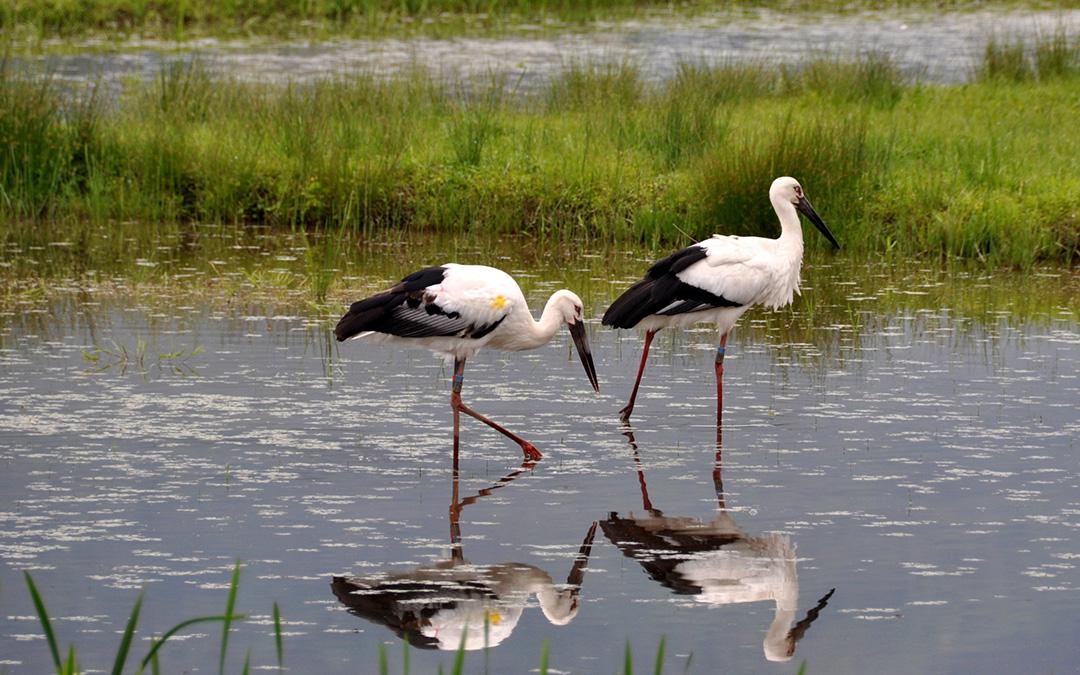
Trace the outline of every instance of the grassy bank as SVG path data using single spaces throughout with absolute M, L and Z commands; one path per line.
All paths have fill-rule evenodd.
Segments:
M 307 86 L 278 87 L 211 78 L 198 66 L 175 66 L 150 84 L 132 84 L 116 104 L 103 105 L 91 94 L 74 103 L 46 78 L 21 76 L 5 66 L 0 76 L 0 206 L 8 239 L 43 236 L 69 240 L 74 223 L 144 222 L 150 232 L 160 223 L 224 222 L 290 228 L 328 228 L 364 234 L 389 230 L 530 233 L 549 239 L 596 245 L 632 241 L 666 246 L 718 232 L 773 235 L 776 223 L 765 195 L 773 176 L 796 175 L 848 251 L 967 258 L 1024 268 L 1041 261 L 1075 263 L 1080 257 L 1080 137 L 1068 132 L 1080 104 L 1080 45 L 1061 36 L 1026 50 L 992 44 L 975 82 L 954 88 L 908 84 L 890 61 L 873 55 L 853 64 L 820 59 L 799 70 L 750 65 L 683 65 L 676 79 L 649 86 L 633 64 L 573 67 L 540 91 L 522 94 L 506 81 L 475 85 L 437 82 L 428 72 L 416 72 L 388 81 L 365 75 Z M 809 246 L 823 244 L 811 231 Z
M 0 31 L 32 40 L 100 36 L 112 39 L 129 36 L 164 39 L 266 35 L 271 36 L 384 35 L 388 34 L 499 30 L 527 25 L 569 25 L 658 14 L 692 17 L 703 12 L 730 11 L 765 8 L 783 11 L 844 11 L 897 8 L 958 9 L 988 7 L 1072 8 L 1079 4 L 1074 0 L 994 0 L 979 2 L 971 0 L 868 0 L 855 4 L 841 0 L 683 0 L 674 3 L 667 0 L 232 0 L 225 2 L 211 0 L 0 0 Z

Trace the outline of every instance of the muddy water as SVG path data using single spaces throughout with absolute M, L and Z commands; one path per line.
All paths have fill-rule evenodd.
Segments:
M 447 367 L 428 353 L 330 341 L 325 311 L 305 303 L 225 300 L 199 289 L 163 300 L 144 293 L 60 291 L 3 314 L 0 340 L 0 671 L 31 674 L 49 668 L 48 651 L 21 576 L 30 570 L 44 594 L 62 647 L 74 642 L 84 667 L 108 668 L 138 588 L 147 593 L 135 655 L 146 653 L 146 637 L 186 618 L 223 612 L 231 565 L 243 561 L 238 607 L 249 616 L 230 639 L 229 668 L 238 671 L 248 648 L 255 666 L 274 666 L 273 602 L 284 616 L 284 662 L 295 672 L 372 672 L 387 642 L 392 673 L 401 671 L 399 632 L 413 633 L 412 672 L 450 670 L 455 646 L 482 647 L 486 619 L 490 649 L 467 654 L 467 672 L 521 672 L 538 667 L 546 639 L 552 668 L 575 673 L 619 671 L 629 639 L 639 669 L 649 667 L 664 637 L 669 672 L 795 672 L 803 660 L 816 672 L 1068 671 L 1080 658 L 1073 632 L 1080 593 L 1080 420 L 1080 329 L 1070 273 L 1042 271 L 1063 293 L 1008 294 L 1017 278 L 915 268 L 896 276 L 880 266 L 820 262 L 809 271 L 809 287 L 792 312 L 748 314 L 729 344 L 722 446 L 718 455 L 713 419 L 712 331 L 659 333 L 630 430 L 616 420 L 637 366 L 641 336 L 589 326 L 603 393 L 593 394 L 565 333 L 544 349 L 515 355 L 483 352 L 465 370 L 465 401 L 534 441 L 547 457 L 523 471 L 517 446 L 466 418 L 456 486 L 452 472 Z M 641 265 L 632 259 L 606 278 L 591 258 L 558 269 L 518 269 L 535 307 L 567 278 L 578 283 L 594 318 Z M 198 626 L 162 652 L 164 671 L 216 669 L 221 628 Z
M 539 86 L 571 64 L 586 62 L 633 62 L 652 80 L 671 77 L 680 63 L 756 61 L 793 64 L 825 53 L 850 58 L 870 51 L 889 55 L 909 74 L 925 81 L 956 82 L 968 79 L 989 38 L 1030 40 L 1059 31 L 1073 32 L 1080 26 L 1080 11 L 980 11 L 931 13 L 920 12 L 856 13 L 838 15 L 765 11 L 731 14 L 704 15 L 689 22 L 660 18 L 614 24 L 584 32 L 520 34 L 509 37 L 480 38 L 355 40 L 307 43 L 253 43 L 205 41 L 190 43 L 128 43 L 122 53 L 100 53 L 101 45 L 87 45 L 87 52 L 47 57 L 46 68 L 64 81 L 98 80 L 116 84 L 128 77 L 152 79 L 168 62 L 197 59 L 212 71 L 246 80 L 296 82 L 358 73 L 391 74 L 419 67 L 454 78 L 496 77 L 524 90 Z

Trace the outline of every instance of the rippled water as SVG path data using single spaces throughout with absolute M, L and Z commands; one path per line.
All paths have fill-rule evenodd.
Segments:
M 839 288 L 860 321 L 817 323 L 820 340 L 784 344 L 784 324 L 814 309 L 815 289 L 807 289 L 794 314 L 749 313 L 729 344 L 721 471 L 716 471 L 711 330 L 658 334 L 630 434 L 615 419 L 637 368 L 641 336 L 590 326 L 603 394 L 593 395 L 565 332 L 546 348 L 513 356 L 484 351 L 466 368 L 464 400 L 532 440 L 547 457 L 522 471 L 517 447 L 466 417 L 456 495 L 451 468 L 447 368 L 429 353 L 330 341 L 326 322 L 303 311 L 223 305 L 189 297 L 182 303 L 145 303 L 133 296 L 74 294 L 2 323 L 0 347 L 0 670 L 42 673 L 50 659 L 21 575 L 31 570 L 56 621 L 61 648 L 74 641 L 83 666 L 108 667 L 138 588 L 147 591 L 140 636 L 224 608 L 231 565 L 244 561 L 238 607 L 251 616 L 233 636 L 229 662 L 236 671 L 249 647 L 256 666 L 274 665 L 271 603 L 278 602 L 285 622 L 285 662 L 295 672 L 373 672 L 378 643 L 390 641 L 391 672 L 401 672 L 397 631 L 410 630 L 429 647 L 482 646 L 485 616 L 492 649 L 467 655 L 469 672 L 521 672 L 538 667 L 544 639 L 558 673 L 619 671 L 628 638 L 640 668 L 649 668 L 663 636 L 670 672 L 795 672 L 805 658 L 811 672 L 1064 672 L 1080 661 L 1075 632 L 1080 589 L 1080 419 L 1080 331 L 1074 306 L 1020 319 L 1008 307 L 972 318 L 919 295 L 901 308 L 891 307 L 836 267 L 820 267 L 813 276 L 816 288 Z M 163 651 L 163 670 L 216 668 L 219 627 L 196 628 Z M 414 649 L 413 673 L 451 667 L 453 652 Z M 626 282 L 615 278 L 585 294 L 595 317 Z M 534 308 L 557 281 L 532 279 Z M 925 293 L 913 283 L 890 293 Z M 972 287 L 1010 283 L 1004 276 Z
M 44 63 L 60 79 L 75 81 L 94 80 L 117 83 L 126 77 L 151 79 L 169 62 L 198 58 L 209 70 L 246 80 L 300 82 L 358 72 L 395 73 L 419 67 L 454 77 L 503 76 L 517 88 L 536 87 L 572 63 L 634 61 L 649 80 L 672 77 L 680 63 L 750 61 L 797 63 L 825 52 L 839 56 L 854 56 L 871 51 L 890 55 L 908 73 L 930 81 L 955 82 L 968 79 L 989 38 L 1030 40 L 1060 30 L 1075 31 L 1080 24 L 1080 11 L 1001 11 L 988 9 L 968 12 L 900 12 L 829 15 L 764 11 L 735 14 L 704 15 L 690 22 L 659 19 L 611 24 L 594 31 L 484 38 L 346 40 L 325 42 L 275 44 L 204 41 L 189 43 L 131 43 L 123 53 L 87 53 L 48 56 Z

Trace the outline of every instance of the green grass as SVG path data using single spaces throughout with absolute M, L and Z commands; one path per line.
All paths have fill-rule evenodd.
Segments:
M 182 621 L 160 636 L 152 639 L 148 651 L 133 671 L 140 674 L 150 667 L 154 673 L 160 672 L 159 653 L 168 640 L 190 626 L 207 623 L 222 623 L 224 628 L 221 645 L 221 656 L 219 672 L 223 672 L 229 631 L 232 622 L 245 620 L 246 616 L 233 613 L 239 581 L 239 562 L 233 569 L 230 584 L 226 612 L 222 615 L 198 617 Z M 52 620 L 46 608 L 44 600 L 31 575 L 26 571 L 24 577 L 41 626 L 47 641 L 54 668 L 59 675 L 81 673 L 86 666 L 78 664 L 75 644 L 69 647 L 66 658 L 61 660 L 57 637 L 52 626 Z M 141 611 L 144 595 L 140 592 L 125 625 L 110 672 L 114 675 L 121 675 L 127 666 Z M 245 660 L 244 672 L 248 671 L 250 653 Z M 277 629 L 278 640 L 280 645 L 280 629 Z M 275 603 L 275 621 L 277 621 L 277 609 Z M 278 650 L 280 664 L 280 646 Z
M 1076 8 L 1076 0 L 992 0 L 988 3 L 969 0 L 866 0 L 857 4 L 842 0 L 686 0 L 676 3 L 663 0 L 227 0 L 0 0 L 0 31 L 39 43 L 47 39 L 103 36 L 113 39 L 132 36 L 182 40 L 210 35 L 224 37 L 261 35 L 314 37 L 490 31 L 541 26 L 582 24 L 599 20 L 616 20 L 651 14 L 682 16 L 689 19 L 703 12 L 729 11 L 739 12 L 763 7 L 781 11 L 848 12 L 863 9 L 922 8 L 936 11 L 974 9 L 990 5 L 1004 7 Z
M 663 247 L 718 232 L 775 236 L 776 223 L 765 194 L 773 177 L 788 174 L 798 178 L 847 251 L 967 259 L 1025 269 L 1044 261 L 1072 264 L 1080 260 L 1080 222 L 1073 197 L 1080 192 L 1080 136 L 1067 132 L 1080 105 L 1080 48 L 1076 39 L 1054 34 L 1015 53 L 991 44 L 975 82 L 944 88 L 908 82 L 888 59 L 872 54 L 850 63 L 823 56 L 798 70 L 754 64 L 683 64 L 675 78 L 662 84 L 647 84 L 635 64 L 577 64 L 539 93 L 512 95 L 507 82 L 440 83 L 428 72 L 414 71 L 392 80 L 363 75 L 304 86 L 277 87 L 210 77 L 198 64 L 173 66 L 150 84 L 131 84 L 116 105 L 102 106 L 92 92 L 74 104 L 44 76 L 29 76 L 0 65 L 0 217 L 10 222 L 0 240 L 6 246 L 38 236 L 44 222 L 77 252 L 91 230 L 123 227 L 137 240 L 204 222 L 338 233 L 304 252 L 314 263 L 334 259 L 342 232 L 365 236 L 388 232 L 527 233 L 549 240 L 596 247 L 628 241 Z M 330 284 L 329 265 L 311 265 L 320 272 L 300 280 L 322 303 Z M 811 230 L 807 246 L 820 248 L 825 242 Z M 131 243 L 114 240 L 119 256 Z

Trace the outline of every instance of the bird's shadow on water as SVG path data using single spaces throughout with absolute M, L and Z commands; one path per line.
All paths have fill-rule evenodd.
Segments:
M 375 574 L 362 577 L 332 577 L 331 590 L 350 613 L 387 628 L 414 647 L 441 650 L 476 650 L 497 646 L 508 638 L 518 624 L 526 604 L 535 595 L 543 615 L 554 625 L 567 625 L 578 615 L 580 595 L 597 526 L 596 521 L 590 524 L 564 583 L 558 583 L 544 570 L 526 563 L 506 562 L 491 564 L 473 564 L 465 558 L 460 518 L 464 508 L 503 488 L 534 469 L 536 462 L 527 460 L 518 468 L 476 493 L 464 498 L 460 496 L 460 473 L 455 452 L 452 480 L 452 500 L 448 510 L 450 538 L 450 556 L 444 560 L 402 571 Z
M 729 512 L 724 492 L 722 469 L 722 427 L 718 425 L 712 476 L 717 504 L 716 515 L 707 522 L 694 517 L 668 515 L 655 506 L 651 500 L 638 444 L 632 427 L 626 424 L 623 428 L 632 452 L 644 513 L 621 515 L 613 511 L 599 524 L 606 538 L 628 558 L 638 563 L 649 578 L 678 595 L 688 595 L 712 608 L 742 603 L 774 601 L 776 610 L 763 642 L 764 656 L 770 661 L 789 661 L 794 655 L 796 646 L 826 606 L 836 589 L 830 589 L 801 620 L 796 621 L 799 598 L 796 547 L 788 534 L 770 533 L 756 536 L 745 533 Z

